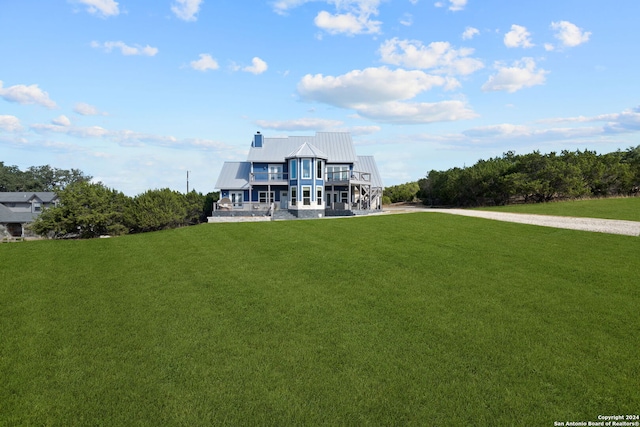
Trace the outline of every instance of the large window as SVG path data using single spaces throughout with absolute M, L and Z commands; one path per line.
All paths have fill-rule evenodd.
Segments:
M 302 177 L 303 179 L 308 178 L 306 179 L 311 178 L 311 167 L 312 169 L 311 163 L 311 159 L 303 159 L 302 162 Z
M 274 196 L 274 192 L 272 191 L 269 193 L 270 197 L 271 198 L 267 199 L 267 192 L 265 191 L 260 191 L 259 194 L 259 203 L 270 203 L 274 201 L 275 200 Z
M 297 161 L 296 159 L 292 159 L 291 161 L 290 159 L 290 179 L 297 179 Z
M 269 165 L 269 180 L 282 180 L 283 178 L 283 165 Z
M 309 186 L 302 186 L 302 191 L 303 205 L 307 206 L 311 205 L 311 187 Z
M 327 180 L 332 181 L 344 181 L 348 180 L 348 173 L 349 167 L 346 165 L 332 165 L 327 167 Z
M 292 187 L 291 190 L 291 204 L 292 206 L 296 206 L 297 202 L 297 189 L 296 187 Z
M 317 205 L 321 206 L 322 204 L 322 191 L 323 191 L 321 187 L 316 187 L 317 193 L 316 197 Z
M 323 177 L 323 162 L 321 159 L 317 159 L 316 172 L 316 178 L 318 179 L 322 179 Z

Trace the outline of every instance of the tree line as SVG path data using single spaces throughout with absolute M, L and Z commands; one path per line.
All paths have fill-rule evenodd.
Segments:
M 433 170 L 416 183 L 409 183 L 386 188 L 384 194 L 390 202 L 407 201 L 419 198 L 429 205 L 456 206 L 463 207 L 545 202 L 556 200 L 589 197 L 602 197 L 640 194 L 640 145 L 626 150 L 603 154 L 585 150 L 554 152 L 542 155 L 539 151 L 517 156 L 512 150 L 499 157 L 479 161 L 471 167 L 461 168 L 457 167 L 442 171 Z
M 68 185 L 77 182 L 88 182 L 93 178 L 77 169 L 71 169 L 69 170 L 54 168 L 48 165 L 28 167 L 24 172 L 14 165 L 8 166 L 0 160 L 0 192 L 53 192 L 64 188 Z
M 91 183 L 92 177 L 76 169 L 67 170 L 54 168 L 48 165 L 31 167 L 22 172 L 17 166 L 6 166 L 0 161 L 0 192 L 55 192 L 59 200 L 58 206 L 45 209 L 29 227 L 37 234 L 54 238 L 66 238 L 70 237 L 91 238 L 103 235 L 117 235 L 146 232 L 179 227 L 205 222 L 212 213 L 214 202 L 218 200 L 220 193 L 212 192 L 205 195 L 192 191 L 186 194 L 168 189 L 149 190 L 134 197 L 130 197 L 101 183 Z
M 181 227 L 205 222 L 212 212 L 213 204 L 218 198 L 218 193 L 210 193 L 206 195 L 192 191 L 186 194 L 168 189 L 149 190 L 134 197 L 130 197 L 116 190 L 108 188 L 101 183 L 76 182 L 57 192 L 59 200 L 58 206 L 45 209 L 30 226 L 35 233 L 52 238 L 91 238 L 107 235 L 115 236 L 124 234 L 148 232 Z

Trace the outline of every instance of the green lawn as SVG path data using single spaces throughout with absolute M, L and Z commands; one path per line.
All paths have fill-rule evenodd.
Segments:
M 640 197 L 634 197 L 630 198 L 612 198 L 568 201 L 534 204 L 512 205 L 505 206 L 480 208 L 482 210 L 553 215 L 563 216 L 586 217 L 640 221 Z
M 349 219 L 234 224 L 211 224 L 170 231 L 87 241 L 43 241 L 0 245 L 0 425 L 389 425 L 553 425 L 553 421 L 597 421 L 597 415 L 637 413 L 640 406 L 640 358 L 638 354 L 638 327 L 640 323 L 640 238 L 545 228 L 433 213 L 417 213 Z

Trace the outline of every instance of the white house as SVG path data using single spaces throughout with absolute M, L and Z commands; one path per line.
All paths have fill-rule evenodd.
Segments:
M 373 156 L 358 156 L 355 151 L 351 135 L 345 132 L 319 132 L 314 136 L 297 136 L 269 138 L 258 132 L 253 139 L 246 162 L 225 162 L 215 186 L 220 192 L 220 200 L 213 216 L 241 216 L 272 215 L 276 218 L 315 218 L 325 216 L 344 216 L 368 213 L 382 209 L 383 184 Z

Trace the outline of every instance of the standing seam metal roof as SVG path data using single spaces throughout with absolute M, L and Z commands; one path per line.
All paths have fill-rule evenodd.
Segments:
M 251 147 L 247 160 L 250 162 L 283 163 L 285 158 L 306 143 L 311 144 L 321 151 L 326 155 L 328 163 L 354 163 L 357 158 L 350 133 L 344 132 L 319 132 L 314 136 L 294 136 L 278 138 L 264 138 L 263 145 L 261 148 Z

